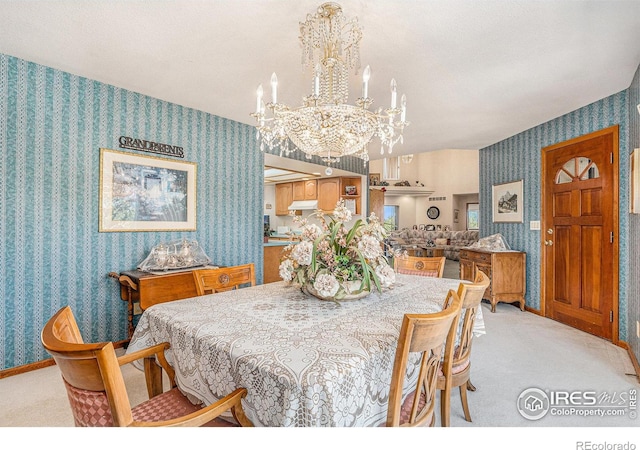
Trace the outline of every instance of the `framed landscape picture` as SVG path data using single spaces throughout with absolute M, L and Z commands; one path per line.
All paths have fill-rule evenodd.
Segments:
M 523 191 L 523 179 L 516 181 L 492 186 L 492 192 L 493 222 L 504 222 L 523 223 L 523 210 L 524 206 Z
M 187 162 L 147 156 L 142 156 L 124 152 L 100 148 L 99 232 L 146 231 L 196 231 L 196 164 Z

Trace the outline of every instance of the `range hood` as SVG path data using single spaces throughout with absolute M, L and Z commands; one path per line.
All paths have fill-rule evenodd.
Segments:
M 318 201 L 316 200 L 306 200 L 304 201 L 293 201 L 291 205 L 288 208 L 288 210 L 317 210 L 318 206 Z

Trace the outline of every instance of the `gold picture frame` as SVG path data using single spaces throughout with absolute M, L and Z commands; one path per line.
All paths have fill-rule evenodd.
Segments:
M 100 153 L 99 216 L 99 232 L 178 231 L 196 231 L 196 189 L 197 163 L 172 160 L 151 156 L 143 156 L 131 153 L 101 148 Z

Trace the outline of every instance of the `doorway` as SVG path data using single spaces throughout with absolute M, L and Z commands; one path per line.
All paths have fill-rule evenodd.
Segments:
M 543 314 L 547 317 L 614 342 L 618 341 L 618 221 L 619 214 L 618 197 L 618 178 L 619 132 L 618 125 L 542 149 L 542 219 L 541 239 L 542 269 L 541 304 Z

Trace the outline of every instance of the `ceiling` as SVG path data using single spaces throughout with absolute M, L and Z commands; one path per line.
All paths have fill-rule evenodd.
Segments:
M 407 118 L 412 124 L 405 132 L 404 144 L 396 146 L 394 153 L 405 154 L 444 149 L 479 149 L 629 87 L 640 60 L 640 1 L 542 0 L 340 0 L 346 18 L 357 17 L 363 28 L 361 61 L 372 68 L 369 92 L 376 108 L 390 103 L 389 82 L 395 77 L 399 93 L 407 95 Z M 323 2 L 319 0 L 191 0 L 169 1 L 3 0 L 0 17 L 0 52 L 251 125 L 257 84 L 268 86 L 271 73 L 276 71 L 279 81 L 279 100 L 295 107 L 311 89 L 311 72 L 302 72 L 298 23 Z M 353 75 L 350 96 L 351 102 L 360 95 L 360 76 Z M 379 144 L 375 139 L 369 147 L 371 159 L 380 159 Z

